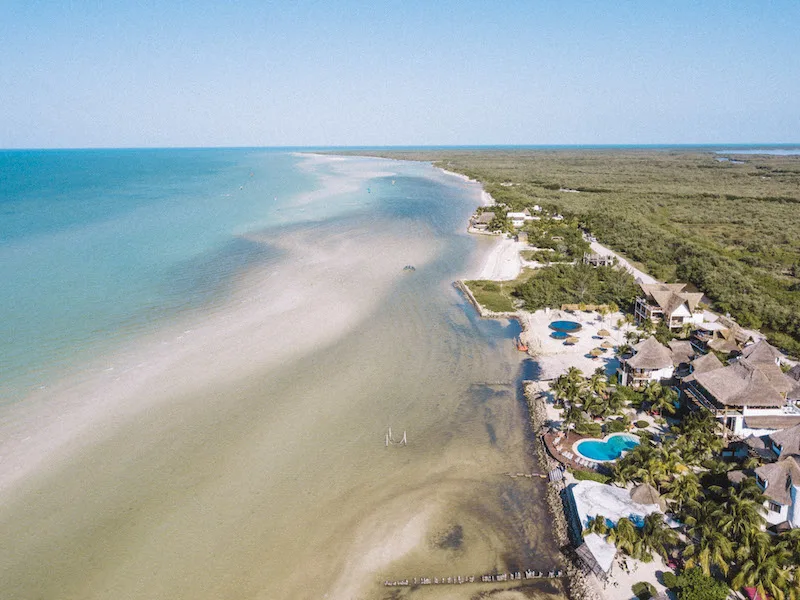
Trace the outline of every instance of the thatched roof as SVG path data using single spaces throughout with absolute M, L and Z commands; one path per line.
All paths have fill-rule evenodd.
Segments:
M 711 349 L 723 353 L 728 354 L 739 351 L 739 345 L 735 339 L 723 337 L 716 337 L 707 343 L 707 346 Z
M 639 283 L 642 290 L 648 299 L 660 307 L 666 315 L 672 315 L 679 307 L 685 303 L 690 312 L 694 312 L 702 299 L 703 294 L 698 292 L 687 292 L 685 289 L 687 284 L 678 283 L 672 284 L 663 284 L 659 283 L 651 284 Z
M 655 488 L 649 484 L 643 483 L 633 488 L 630 493 L 630 496 L 633 501 L 639 504 L 648 505 L 658 505 L 662 512 L 666 512 L 666 503 Z
M 602 329 L 597 332 L 597 334 L 598 336 L 603 337 L 608 337 L 612 334 L 606 329 Z
M 800 454 L 800 423 L 780 431 L 770 434 L 769 437 L 773 442 L 781 448 L 781 454 Z
M 683 379 L 687 382 L 696 380 L 696 375 L 712 371 L 723 368 L 723 364 L 712 352 L 694 359 L 691 363 L 692 369 L 692 373 Z
M 695 373 L 695 380 L 720 403 L 726 406 L 779 407 L 785 405 L 785 400 L 777 390 L 771 385 L 770 381 L 759 368 L 751 363 L 746 359 L 740 359 L 730 366 L 702 373 Z
M 762 340 L 746 347 L 742 351 L 742 356 L 748 359 L 751 363 L 760 365 L 769 364 L 777 365 L 781 355 L 780 351 L 771 345 L 766 340 Z
M 608 341 L 604 341 L 601 345 L 602 348 L 611 349 L 614 347 L 613 343 L 612 343 Z
M 696 354 L 694 349 L 689 341 L 671 340 L 669 343 L 669 347 L 672 353 L 672 357 L 673 365 L 677 367 L 681 364 L 688 364 Z
M 747 446 L 751 448 L 760 450 L 767 449 L 766 443 L 763 437 L 758 437 L 751 434 L 741 442 Z
M 626 361 L 629 366 L 636 369 L 656 370 L 673 366 L 672 355 L 669 349 L 658 342 L 654 336 L 651 336 L 645 340 L 640 342 L 634 346 L 636 354 Z
M 794 426 L 800 423 L 800 416 L 794 416 L 778 415 L 776 416 L 748 416 L 744 417 L 746 426 L 752 429 L 764 429 L 783 430 Z
M 756 474 L 763 480 L 767 482 L 767 486 L 764 492 L 764 496 L 782 505 L 789 505 L 792 501 L 790 493 L 791 488 L 789 481 L 795 484 L 800 483 L 800 458 L 796 455 L 786 455 L 782 454 L 780 459 L 776 462 L 764 465 L 755 470 Z
M 475 223 L 480 224 L 489 224 L 495 217 L 495 212 L 484 212 L 475 219 Z

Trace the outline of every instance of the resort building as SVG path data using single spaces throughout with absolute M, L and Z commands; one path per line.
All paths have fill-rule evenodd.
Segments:
M 699 307 L 703 294 L 698 292 L 685 292 L 686 284 L 681 283 L 667 284 L 658 283 L 649 284 L 639 282 L 643 294 L 637 298 L 635 305 L 635 317 L 637 326 L 648 320 L 654 323 L 665 322 L 670 329 L 679 329 L 688 323 L 693 325 L 697 325 L 703 322 L 703 310 Z
M 767 529 L 773 533 L 777 533 L 800 526 L 800 505 L 798 505 L 798 490 L 800 490 L 800 424 L 787 429 L 756 438 L 752 435 L 738 445 L 747 447 L 748 452 L 743 455 L 756 455 L 768 462 L 752 471 L 731 471 L 728 475 L 729 480 L 737 484 L 750 477 L 754 477 L 765 497 L 765 517 L 769 525 Z
M 748 342 L 754 341 L 753 333 L 740 327 L 736 322 L 727 317 L 720 316 L 713 320 L 709 320 L 710 313 L 706 313 L 703 322 L 697 325 L 692 334 L 692 341 L 705 352 L 712 351 L 719 352 L 726 355 L 732 355 L 739 354 Z
M 607 255 L 596 253 L 584 253 L 583 258 L 583 263 L 588 264 L 595 267 L 602 266 L 612 266 L 615 262 L 613 255 Z
M 672 351 L 657 341 L 653 335 L 633 346 L 634 355 L 628 358 L 622 358 L 618 372 L 620 384 L 624 386 L 639 387 L 645 386 L 652 381 L 659 381 L 672 378 L 675 368 Z
M 488 230 L 490 223 L 494 220 L 495 216 L 495 212 L 484 212 L 480 214 L 473 217 L 470 222 L 472 227 L 476 230 L 481 231 Z
M 712 411 L 722 422 L 727 430 L 736 436 L 745 437 L 752 435 L 759 436 L 800 424 L 800 409 L 788 397 L 795 386 L 794 380 L 782 372 L 779 364 L 781 353 L 764 340 L 743 349 L 742 356 L 728 366 L 716 365 L 719 361 L 709 355 L 692 362 L 693 372 L 683 379 L 683 389 L 685 399 L 694 404 Z
M 767 464 L 755 469 L 756 480 L 766 499 L 765 506 L 767 510 L 765 516 L 767 522 L 774 526 L 773 531 L 778 532 L 800 526 L 800 506 L 798 506 L 798 493 L 800 489 L 800 457 L 796 454 L 782 454 L 777 462 Z
M 541 217 L 533 216 L 527 207 L 524 211 L 520 212 L 508 212 L 507 217 L 511 222 L 512 226 L 515 228 L 520 228 L 528 221 L 537 220 Z
M 568 505 L 572 538 L 577 544 L 577 553 L 586 566 L 602 579 L 610 572 L 617 551 L 615 546 L 594 532 L 583 537 L 583 532 L 588 526 L 589 520 L 601 516 L 605 518 L 608 525 L 615 525 L 623 517 L 631 520 L 635 525 L 640 526 L 647 515 L 656 512 L 664 512 L 665 506 L 657 491 L 649 485 L 641 485 L 629 490 L 588 480 L 568 486 Z

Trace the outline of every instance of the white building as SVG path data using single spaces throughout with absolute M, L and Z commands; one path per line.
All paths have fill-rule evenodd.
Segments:
M 755 470 L 757 481 L 766 498 L 765 506 L 767 510 L 765 517 L 768 523 L 782 529 L 800 527 L 800 507 L 797 502 L 800 489 L 800 456 L 793 454 L 782 454 L 778 461 L 761 466 Z
M 684 380 L 683 392 L 690 401 L 713 412 L 734 435 L 744 437 L 751 435 L 760 436 L 791 427 L 800 422 L 800 408 L 787 398 L 796 383 L 779 368 L 780 352 L 765 341 L 761 341 L 744 349 L 741 357 L 728 366 L 719 366 L 702 372 L 698 370 Z
M 642 295 L 636 299 L 635 310 L 635 318 L 638 325 L 647 320 L 657 323 L 663 320 L 670 329 L 679 329 L 685 324 L 700 325 L 703 321 L 703 310 L 699 307 L 703 294 L 698 292 L 685 292 L 686 284 L 679 283 L 669 284 L 656 283 L 652 284 L 640 283 Z
M 590 520 L 602 516 L 609 525 L 615 525 L 622 518 L 629 518 L 636 526 L 642 526 L 644 517 L 655 512 L 662 512 L 662 501 L 655 490 L 649 486 L 639 486 L 630 490 L 587 480 L 571 485 L 568 489 L 571 503 L 573 524 L 576 538 L 581 537 Z M 616 552 L 616 547 L 595 532 L 582 537 L 583 543 L 577 549 L 579 557 L 601 576 L 610 572 Z
M 657 341 L 653 335 L 633 346 L 635 354 L 631 357 L 622 360 L 618 372 L 621 385 L 635 387 L 645 386 L 652 381 L 658 382 L 665 379 L 669 379 L 673 376 L 675 367 L 671 350 Z

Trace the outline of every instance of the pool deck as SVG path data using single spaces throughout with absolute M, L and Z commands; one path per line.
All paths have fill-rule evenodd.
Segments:
M 575 443 L 584 440 L 595 440 L 596 438 L 584 436 L 570 432 L 568 441 L 563 432 L 556 433 L 547 433 L 543 435 L 543 441 L 548 452 L 555 460 L 564 465 L 573 469 L 583 471 L 598 471 L 601 463 L 590 461 L 576 455 L 572 450 Z

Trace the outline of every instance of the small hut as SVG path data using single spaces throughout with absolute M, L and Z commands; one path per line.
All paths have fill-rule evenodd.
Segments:
M 665 512 L 667 508 L 666 502 L 655 488 L 647 483 L 643 483 L 633 488 L 630 493 L 631 500 L 639 504 L 648 505 L 654 504 L 659 506 L 659 509 L 663 512 Z
M 597 332 L 597 334 L 598 336 L 603 337 L 608 337 L 612 334 L 606 329 L 602 329 Z
M 569 345 L 574 345 L 578 343 L 579 342 L 579 338 L 573 336 L 569 336 L 571 337 L 567 337 L 564 341 L 564 344 Z
M 608 341 L 604 341 L 601 345 L 602 348 L 609 349 L 613 349 L 614 346 L 613 343 L 612 343 Z

